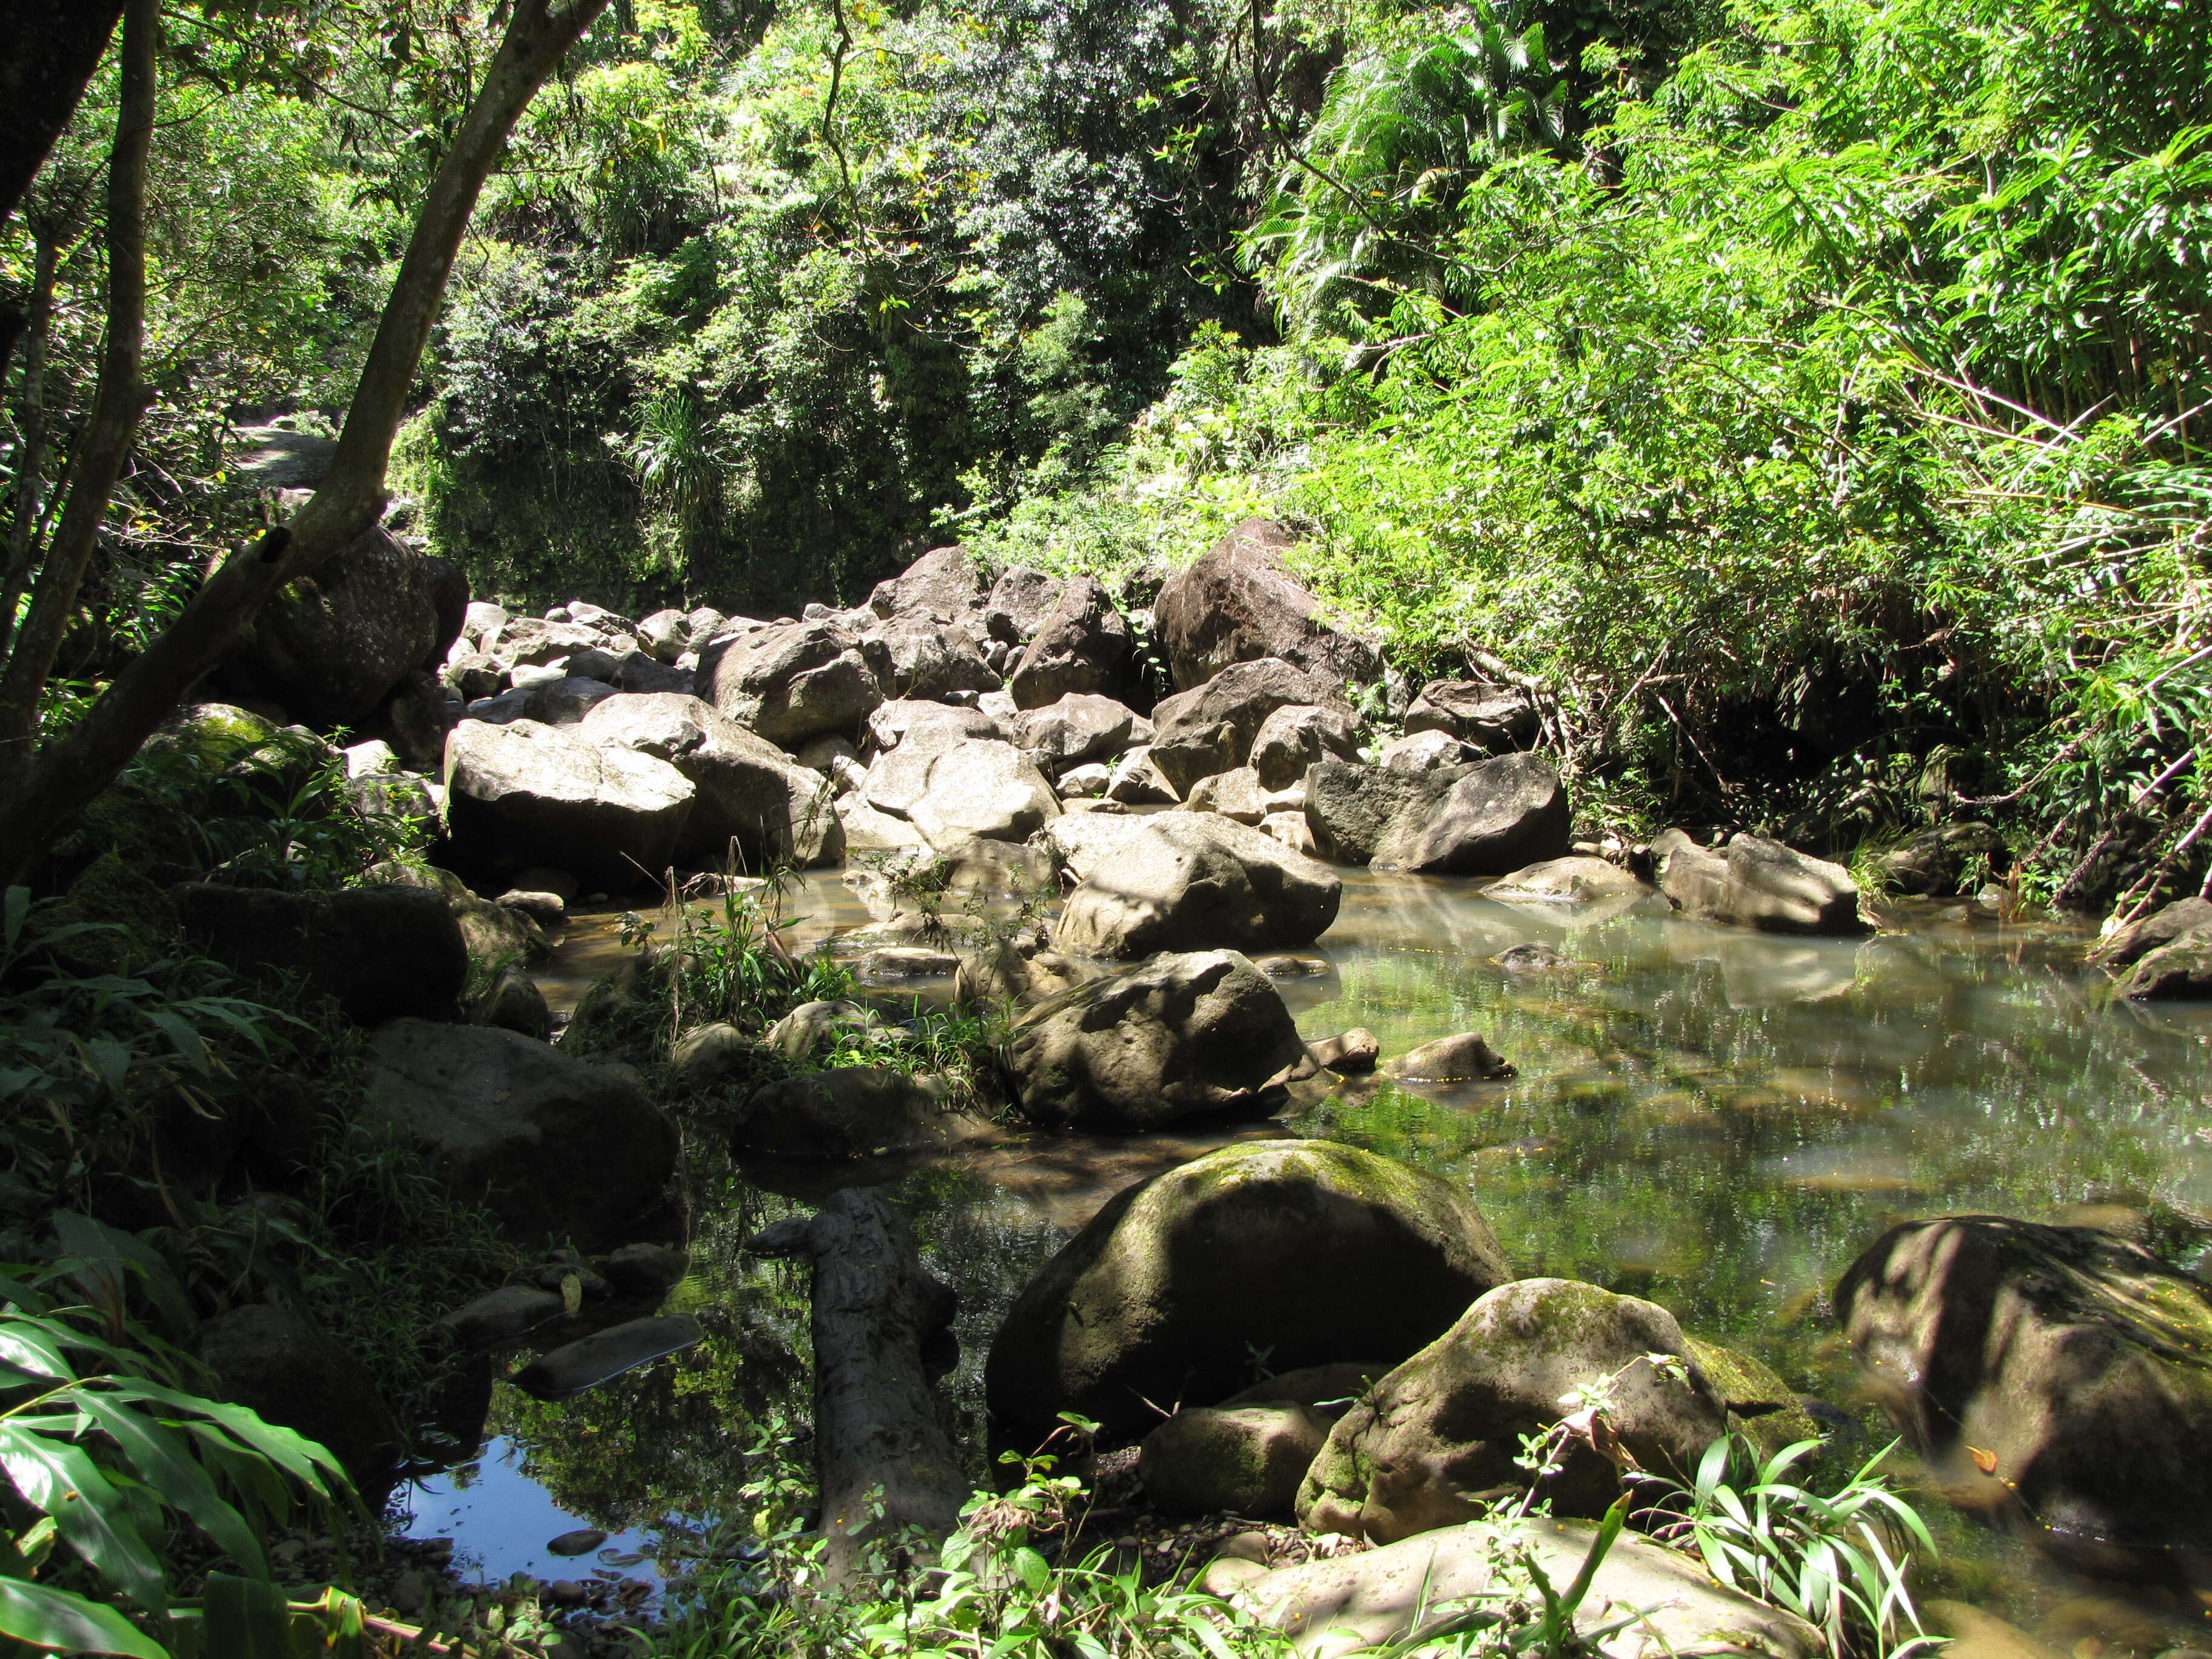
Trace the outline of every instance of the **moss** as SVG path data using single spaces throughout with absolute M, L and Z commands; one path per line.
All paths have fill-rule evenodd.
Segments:
M 1778 1375 L 1756 1358 L 1696 1337 L 1687 1337 L 1687 1347 L 1698 1371 L 1729 1407 L 1730 1423 L 1767 1459 L 1796 1442 L 1825 1437 L 1819 1425 L 1799 1403 L 1796 1394 Z
M 42 930 L 87 924 L 97 929 L 64 939 L 53 947 L 57 956 L 76 971 L 93 974 L 121 972 L 163 953 L 171 944 L 179 922 L 175 911 L 163 890 L 118 850 L 112 849 L 100 855 L 78 875 L 61 897 L 40 915 Z

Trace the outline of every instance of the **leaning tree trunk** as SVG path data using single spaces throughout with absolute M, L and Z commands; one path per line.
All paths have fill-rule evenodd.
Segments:
M 517 0 L 499 51 L 434 175 L 363 368 L 328 475 L 294 522 L 270 532 L 226 562 L 144 652 L 128 664 L 73 727 L 57 741 L 35 746 L 35 696 L 27 703 L 0 690 L 0 882 L 21 882 L 64 828 L 114 779 L 185 694 L 223 655 L 265 599 L 284 585 L 319 568 L 376 526 L 386 503 L 385 483 L 391 447 L 405 410 L 405 399 L 480 191 L 520 115 L 568 49 L 605 7 L 608 0 Z
M 927 1358 L 948 1333 L 956 1293 L 921 1267 L 908 1222 L 877 1190 L 849 1188 L 839 1192 L 803 1227 L 781 1223 L 756 1243 L 758 1254 L 806 1254 L 813 1263 L 811 1328 L 815 1376 L 815 1443 L 827 1572 L 832 1583 L 847 1583 L 865 1572 L 870 1551 L 890 1562 L 899 1550 L 930 1554 L 956 1527 L 969 1487 L 936 1405 Z
M 0 0 L 0 106 L 9 112 L 0 123 L 0 225 L 3 225 L 30 185 L 56 139 L 70 122 L 125 9 L 124 0 Z

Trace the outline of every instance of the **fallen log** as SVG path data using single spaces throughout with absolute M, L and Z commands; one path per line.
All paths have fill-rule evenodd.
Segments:
M 970 1486 L 938 1411 L 932 1382 L 944 1370 L 957 1294 L 922 1267 L 908 1220 L 875 1189 L 849 1188 L 837 1192 L 811 1219 L 776 1224 L 749 1243 L 754 1254 L 807 1255 L 812 1263 L 811 1329 L 815 1375 L 815 1442 L 826 1571 L 832 1583 L 847 1583 L 868 1570 L 871 1553 L 887 1563 L 933 1553 L 956 1527 Z

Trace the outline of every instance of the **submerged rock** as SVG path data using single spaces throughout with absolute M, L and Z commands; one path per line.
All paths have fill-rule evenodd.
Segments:
M 1402 1358 L 1448 1328 L 1473 1299 L 1511 1276 L 1490 1228 L 1463 1189 L 1438 1177 L 1334 1142 L 1294 1140 L 1230 1145 L 1118 1194 L 1024 1289 L 996 1334 L 985 1375 L 993 1443 L 1028 1451 L 1042 1443 L 1067 1409 L 1101 1421 L 1103 1444 L 1127 1443 L 1158 1419 L 1145 1401 L 1219 1400 L 1249 1380 L 1253 1352 L 1288 1370 L 1366 1355 L 1384 1362 Z
M 1687 1481 L 1707 1448 L 1728 1429 L 1725 1406 L 1696 1369 L 1682 1382 L 1644 1358 L 1659 1353 L 1692 1365 L 1688 1343 L 1671 1314 L 1654 1304 L 1567 1279 L 1532 1278 L 1492 1289 L 1466 1310 L 1449 1330 L 1381 1381 L 1337 1423 L 1307 1478 L 1297 1504 L 1302 1527 L 1388 1542 L 1480 1516 L 1498 1492 L 1523 1489 L 1528 1475 L 1516 1462 L 1523 1437 L 1544 1430 L 1565 1415 L 1564 1396 L 1598 1378 L 1612 1377 L 1609 1421 L 1641 1468 Z M 1559 1454 L 1560 1472 L 1540 1483 L 1553 1515 L 1600 1516 L 1622 1491 L 1618 1468 L 1584 1442 L 1574 1441 Z
M 1653 892 L 1651 888 L 1628 872 L 1601 858 L 1578 855 L 1551 860 L 1516 871 L 1484 890 L 1484 896 L 1504 902 L 1586 904 L 1610 899 L 1638 897 Z
M 1121 820 L 1110 830 L 1081 832 L 1111 850 L 1096 860 L 1065 905 L 1053 935 L 1055 948 L 1075 956 L 1133 957 L 1156 951 L 1216 948 L 1256 951 L 1307 945 L 1335 921 L 1343 884 L 1333 872 L 1256 830 L 1211 814 L 1165 813 L 1141 820 Z
M 1273 1080 L 1304 1059 L 1304 1048 L 1279 992 L 1246 957 L 1232 951 L 1160 955 L 1125 973 L 1088 982 L 1038 1006 L 1016 1028 L 1005 1046 L 1005 1060 L 1022 1113 L 1034 1122 L 1124 1132 L 1154 1127 L 1186 1115 L 1253 1104 Z
M 2212 1559 L 2212 1468 L 2177 1449 L 2203 1446 L 2212 1433 L 2212 1288 L 2101 1229 L 2045 1226 L 1996 1216 L 1961 1216 L 1905 1223 L 1888 1231 L 1844 1271 L 1832 1298 L 1844 1331 L 1884 1410 L 1943 1477 L 1953 1501 L 2018 1516 L 2047 1548 L 2076 1567 L 2123 1577 L 2203 1576 Z
M 538 1400 L 563 1400 L 652 1361 L 690 1347 L 702 1340 L 705 1334 L 695 1319 L 684 1314 L 638 1319 L 604 1329 L 543 1353 L 509 1379 L 514 1387 Z
M 1318 1066 L 1340 1075 L 1360 1075 L 1375 1070 L 1380 1057 L 1380 1044 L 1374 1034 L 1364 1028 L 1353 1028 L 1343 1033 L 1308 1043 L 1308 1051 Z
M 1476 1033 L 1462 1033 L 1425 1043 L 1387 1062 L 1382 1069 L 1393 1078 L 1434 1082 L 1455 1082 L 1505 1079 L 1518 1075 L 1515 1067 L 1491 1049 L 1486 1040 Z

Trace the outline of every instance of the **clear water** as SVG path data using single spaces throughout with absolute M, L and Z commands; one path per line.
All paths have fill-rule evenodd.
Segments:
M 950 1155 L 821 1169 L 694 1162 L 694 1273 L 672 1298 L 709 1328 L 701 1348 L 554 1407 L 501 1389 L 494 1427 L 528 1452 L 526 1470 L 562 1512 L 616 1532 L 739 1510 L 757 1425 L 805 1416 L 804 1272 L 739 1259 L 735 1245 L 757 1225 L 843 1185 L 887 1185 L 911 1208 L 933 1267 L 961 1291 L 964 1360 L 951 1392 L 972 1430 L 981 1356 L 1002 1310 L 1025 1278 L 1116 1189 L 1233 1137 L 1323 1133 L 1466 1180 L 1522 1272 L 1577 1277 L 1662 1302 L 1692 1331 L 1754 1351 L 1805 1392 L 1852 1407 L 1853 1373 L 1825 1309 L 1826 1291 L 1856 1253 L 1902 1216 L 1970 1209 L 2049 1219 L 2079 1204 L 2160 1205 L 2212 1215 L 2212 1006 L 2142 1009 L 2112 1000 L 2102 976 L 2081 967 L 2085 933 L 2049 921 L 2006 926 L 1979 907 L 1923 906 L 1900 931 L 1860 941 L 1784 939 L 1680 921 L 1654 901 L 1574 911 L 1492 902 L 1469 880 L 1346 871 L 1343 913 L 1314 951 L 1328 971 L 1283 984 L 1309 1037 L 1365 1025 L 1389 1054 L 1457 1030 L 1480 1030 L 1520 1072 L 1509 1082 L 1418 1091 L 1351 1082 L 1275 1121 L 1139 1138 L 1037 1137 Z M 1956 1559 L 1935 1588 L 1991 1603 L 2073 1643 L 2050 1619 L 2081 1595 L 2029 1561 L 1960 1533 Z M 544 983 L 558 1005 L 620 958 L 611 919 L 580 919 Z M 810 878 L 793 900 L 807 940 L 864 926 L 869 908 L 835 875 Z M 1514 976 L 1490 959 L 1522 942 L 1548 945 L 1575 961 L 1563 971 Z M 460 1545 L 493 1559 L 504 1511 L 484 1506 L 453 1520 Z M 671 1571 L 696 1543 L 679 1527 L 653 1535 Z

